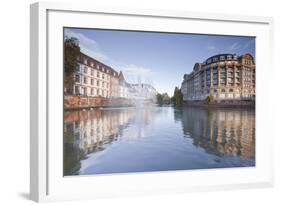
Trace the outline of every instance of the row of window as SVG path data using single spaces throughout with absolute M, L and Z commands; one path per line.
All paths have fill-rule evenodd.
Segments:
M 87 58 L 84 58 L 84 64 L 86 65 L 90 65 L 92 67 L 107 73 L 110 73 L 110 70 L 107 68 L 103 66 L 98 64 L 97 62 L 96 64 L 92 61 L 90 62 L 89 63 Z M 117 76 L 117 73 L 115 72 L 112 73 L 114 74 L 112 75 Z
M 89 84 L 94 86 L 94 85 L 103 87 L 104 88 L 109 88 L 109 83 L 107 83 L 103 81 L 98 80 L 91 78 L 86 77 L 82 77 L 84 85 L 85 84 Z M 81 75 L 75 75 L 75 82 L 77 83 L 81 83 L 80 76 Z M 90 80 L 90 81 L 87 80 L 91 79 Z
M 81 88 L 81 90 L 79 86 L 75 86 L 75 94 L 78 95 L 84 95 L 99 96 L 107 97 L 108 95 L 108 91 L 100 89 L 90 88 L 92 89 L 88 90 L 87 87 Z
M 234 55 L 229 55 L 225 56 L 223 56 L 225 55 L 219 56 L 209 59 L 208 59 L 206 63 L 209 64 L 213 62 L 221 61 L 226 60 L 237 60 L 237 56 L 236 55 L 232 56 Z
M 109 80 L 109 76 L 104 74 L 105 73 L 102 73 L 98 71 L 96 72 L 96 76 L 94 70 L 95 69 L 89 69 L 88 67 L 84 66 L 83 69 L 83 73 L 88 74 L 89 74 L 94 77 L 101 78 L 105 80 Z M 91 71 L 90 73 L 88 72 Z

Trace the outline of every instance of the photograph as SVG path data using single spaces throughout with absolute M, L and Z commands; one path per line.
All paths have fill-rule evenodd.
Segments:
M 256 83 L 256 37 L 252 36 L 165 32 L 132 30 L 119 30 L 96 28 L 63 27 L 62 45 L 63 43 L 63 91 L 63 121 L 63 176 L 70 176 L 148 172 L 181 171 L 207 169 L 231 169 L 245 167 L 255 167 L 256 163 L 255 149 L 256 133 L 255 103 L 256 95 L 255 91 Z

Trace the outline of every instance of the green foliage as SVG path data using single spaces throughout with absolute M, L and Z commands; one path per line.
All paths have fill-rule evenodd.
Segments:
M 85 155 L 83 151 L 76 145 L 75 144 L 75 138 L 72 132 L 64 132 L 64 144 L 63 148 L 64 156 L 64 162 L 63 169 L 64 175 L 72 175 L 77 173 L 81 167 L 81 163 L 80 161 L 85 158 Z
M 73 90 L 74 80 L 73 74 L 78 66 L 78 58 L 80 54 L 80 50 L 79 43 L 77 39 L 72 37 L 70 38 L 66 37 L 64 41 L 64 75 L 65 73 L 64 81 L 64 85 L 66 93 L 72 93 Z
M 156 96 L 157 104 L 162 105 L 163 103 L 163 98 L 162 94 L 158 93 L 157 94 Z
M 207 103 L 213 102 L 215 99 L 215 97 L 211 94 L 207 96 L 205 100 Z
M 158 93 L 156 96 L 157 102 L 158 105 L 169 104 L 171 103 L 171 99 L 167 93 L 163 93 L 163 94 Z
M 172 101 L 174 105 L 174 106 L 178 107 L 182 107 L 183 105 L 183 96 L 180 89 L 177 87 L 175 87 L 174 94 L 173 98 L 172 96 Z

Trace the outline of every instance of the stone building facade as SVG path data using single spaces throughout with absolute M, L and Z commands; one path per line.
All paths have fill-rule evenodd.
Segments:
M 251 54 L 246 54 L 239 56 L 232 54 L 221 54 L 210 57 L 202 63 L 195 63 L 193 70 L 190 74 L 184 74 L 184 79 L 181 86 L 181 90 L 183 97 L 184 102 L 195 101 L 201 101 L 205 100 L 208 96 L 212 95 L 216 101 L 238 100 L 253 101 L 255 100 L 255 60 Z
M 115 70 L 108 66 L 80 52 L 80 56 L 78 58 L 78 63 L 79 65 L 74 75 L 74 85 L 73 94 L 76 95 L 94 96 L 109 97 L 119 97 L 119 79 L 118 74 Z
M 109 66 L 104 64 L 89 56 L 81 52 L 78 58 L 78 67 L 74 74 L 73 95 L 80 96 L 96 97 L 109 98 L 135 99 L 136 100 L 141 99 L 150 100 L 154 101 L 157 93 L 154 87 L 148 84 L 143 84 L 141 83 L 137 84 L 133 84 L 127 83 L 123 74 L 121 70 L 118 74 L 118 72 Z

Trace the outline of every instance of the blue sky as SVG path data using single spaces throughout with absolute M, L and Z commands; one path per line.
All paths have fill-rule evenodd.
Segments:
M 85 29 L 65 28 L 65 35 L 69 37 L 74 37 L 78 38 L 82 52 L 112 67 L 117 71 L 122 70 L 127 82 L 132 83 L 142 82 L 152 84 L 159 93 L 167 92 L 171 96 L 176 85 L 180 87 L 184 74 L 192 71 L 193 67 L 196 62 L 201 62 L 214 55 L 222 53 L 231 53 L 239 55 L 249 53 L 255 57 L 255 37 L 228 36 L 187 34 L 178 34 L 150 32 L 117 31 L 109 30 Z

